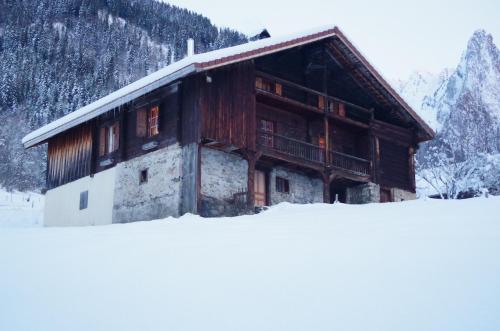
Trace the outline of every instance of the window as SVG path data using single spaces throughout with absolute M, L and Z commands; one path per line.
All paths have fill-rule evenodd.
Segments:
M 100 127 L 99 146 L 99 156 L 103 156 L 111 153 L 119 149 L 119 123 L 115 122 L 114 124 L 106 126 Z
M 149 125 L 149 137 L 156 136 L 159 132 L 159 108 L 160 107 L 156 106 L 152 108 L 151 108 L 148 119 Z
M 318 143 L 320 148 L 325 149 L 326 147 L 326 141 L 325 136 L 321 135 L 320 135 L 318 139 Z
M 148 109 L 146 108 L 137 111 L 136 122 L 136 133 L 137 137 L 152 137 L 159 134 L 159 123 L 160 111 L 159 106 L 154 106 Z
M 274 145 L 274 122 L 267 120 L 261 119 L 260 122 L 261 139 L 261 143 L 265 146 L 269 147 L 273 147 Z
M 84 191 L 80 193 L 80 197 L 79 208 L 81 210 L 86 209 L 88 206 L 88 191 Z
M 287 193 L 287 195 L 290 191 L 289 186 L 289 182 L 288 180 L 281 177 L 276 177 L 276 191 L 282 193 Z
M 139 181 L 141 185 L 142 184 L 147 183 L 148 179 L 148 169 L 144 169 L 140 171 Z

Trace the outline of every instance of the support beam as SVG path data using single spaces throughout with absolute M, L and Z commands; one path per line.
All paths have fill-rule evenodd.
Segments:
M 379 183 L 379 178 L 378 173 L 379 175 L 380 161 L 380 148 L 379 141 L 378 137 L 371 132 L 370 131 L 371 149 L 371 177 L 372 182 L 377 183 Z
M 330 176 L 329 172 L 324 172 L 322 173 L 323 181 L 323 195 L 324 203 L 331 203 L 330 190 Z
M 325 143 L 325 158 L 326 164 L 330 164 L 331 163 L 330 156 L 330 135 L 329 124 L 329 120 L 327 116 L 324 116 L 324 123 Z
M 409 181 L 411 192 L 415 193 L 416 191 L 415 172 L 415 148 L 411 145 L 408 150 L 408 156 L 409 176 Z

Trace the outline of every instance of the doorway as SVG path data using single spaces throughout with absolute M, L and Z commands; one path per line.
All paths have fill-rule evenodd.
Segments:
M 263 171 L 259 170 L 255 170 L 254 186 L 255 202 L 255 206 L 261 207 L 266 206 L 268 205 L 267 190 L 267 174 Z

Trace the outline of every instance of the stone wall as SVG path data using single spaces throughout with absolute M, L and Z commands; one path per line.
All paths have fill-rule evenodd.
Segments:
M 179 145 L 175 144 L 116 165 L 116 175 L 113 214 L 113 223 L 122 223 L 136 221 L 157 219 L 172 216 L 176 217 L 180 215 L 181 199 L 182 159 L 182 149 Z M 148 172 L 148 181 L 140 184 L 140 172 L 146 168 Z
M 346 188 L 346 203 L 351 204 L 360 204 L 376 202 L 380 202 L 380 185 L 373 183 L 365 183 L 367 184 L 362 184 L 352 187 Z
M 302 204 L 311 203 L 323 203 L 323 183 L 321 179 L 317 178 L 313 178 L 304 174 L 281 167 L 276 167 L 269 173 L 269 184 L 270 204 L 273 205 L 282 202 L 286 202 Z M 276 192 L 276 177 L 280 177 L 289 180 L 289 193 Z
M 246 212 L 246 198 L 248 175 L 248 162 L 239 155 L 202 147 L 201 152 L 201 208 L 199 214 L 206 217 L 225 216 L 234 216 Z
M 395 202 L 399 202 L 403 201 L 412 200 L 416 199 L 416 195 L 415 193 L 400 189 L 396 188 L 392 188 L 391 191 L 392 200 Z

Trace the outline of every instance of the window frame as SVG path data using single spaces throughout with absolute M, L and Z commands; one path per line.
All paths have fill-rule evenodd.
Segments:
M 275 181 L 275 186 L 276 192 L 284 194 L 290 194 L 290 184 L 288 179 L 278 176 L 276 176 Z
M 104 125 L 100 126 L 99 131 L 99 157 L 104 157 L 112 154 L 119 150 L 120 146 L 120 122 L 116 120 L 117 121 L 110 122 Z
M 159 104 L 153 104 L 141 108 L 136 111 L 136 137 L 141 138 L 153 138 L 161 133 L 160 126 L 161 109 Z

